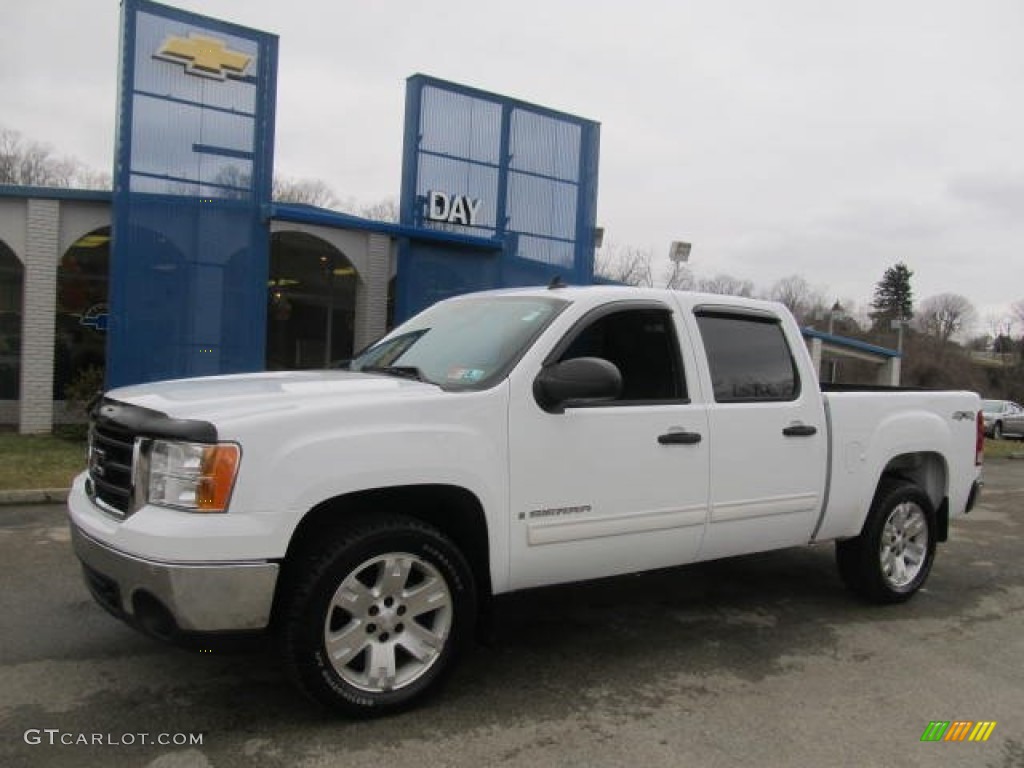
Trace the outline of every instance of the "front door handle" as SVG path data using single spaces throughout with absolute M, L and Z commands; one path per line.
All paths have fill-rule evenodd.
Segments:
M 684 444 L 696 444 L 702 441 L 702 434 L 683 431 L 673 431 L 660 435 L 658 439 L 659 444 L 665 445 Z
M 788 436 L 814 436 L 817 432 L 817 428 L 810 425 L 793 425 L 783 429 L 783 435 Z

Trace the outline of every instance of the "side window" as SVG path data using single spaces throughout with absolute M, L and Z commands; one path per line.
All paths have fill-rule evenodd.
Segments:
M 697 320 L 708 358 L 716 402 L 793 401 L 799 394 L 799 381 L 792 355 L 779 322 L 773 319 L 698 311 Z
M 687 398 L 682 364 L 671 313 L 667 310 L 655 309 L 626 309 L 599 317 L 576 334 L 557 361 L 561 361 L 582 357 L 597 357 L 605 359 L 616 365 L 622 374 L 623 388 L 618 403 L 639 403 L 655 401 L 679 401 Z

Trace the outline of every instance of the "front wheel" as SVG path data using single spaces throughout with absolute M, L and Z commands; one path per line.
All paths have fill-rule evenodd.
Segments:
M 847 586 L 866 599 L 880 603 L 895 603 L 907 600 L 924 585 L 935 557 L 935 514 L 929 499 L 916 485 L 905 481 L 891 479 L 883 481 L 877 492 L 862 533 L 856 538 L 837 542 L 836 553 L 840 574 Z
M 1002 425 L 1000 422 L 996 422 L 993 427 L 992 436 L 994 440 L 998 440 L 1002 439 L 1003 433 Z
M 437 530 L 418 521 L 398 516 L 383 516 L 377 519 L 365 519 L 345 529 L 319 553 L 293 565 L 294 578 L 285 596 L 279 629 L 284 662 L 295 682 L 315 700 L 350 715 L 365 717 L 390 713 L 405 708 L 437 688 L 472 630 L 476 597 L 471 570 L 455 545 Z

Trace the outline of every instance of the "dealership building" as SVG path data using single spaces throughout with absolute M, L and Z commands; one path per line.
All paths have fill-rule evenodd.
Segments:
M 22 432 L 49 431 L 52 425 L 82 417 L 67 411 L 66 396 L 77 380 L 88 380 L 106 365 L 111 263 L 112 192 L 0 186 L 0 425 L 17 425 Z M 265 368 L 273 370 L 333 366 L 384 332 L 392 313 L 399 242 L 404 238 L 432 237 L 430 233 L 301 205 L 274 204 L 268 221 L 270 248 L 266 278 Z M 173 313 L 188 313 L 187 305 L 166 306 Z
M 171 378 L 266 370 L 334 367 L 389 328 L 438 300 L 474 290 L 549 283 L 555 276 L 572 285 L 593 283 L 600 128 L 596 122 L 523 101 L 418 74 L 407 79 L 399 222 L 374 221 L 317 207 L 271 201 L 277 60 L 277 36 L 144 0 L 123 0 L 113 192 L 0 186 L 0 426 L 14 425 L 22 433 L 49 432 L 55 424 L 82 418 L 67 408 L 68 397 L 93 381 L 111 387 Z M 843 354 L 877 363 L 880 382 L 899 382 L 899 354 L 812 331 L 807 340 L 817 361 Z
M 557 275 L 568 284 L 592 282 L 596 216 L 599 124 L 520 100 L 417 74 L 407 80 L 399 223 L 375 221 L 320 208 L 271 201 L 277 60 L 277 36 L 144 0 L 123 0 L 113 192 L 0 186 L 0 424 L 15 425 L 22 433 L 43 432 L 76 416 L 66 408 L 67 395 L 101 374 L 106 387 L 171 378 L 239 372 L 335 366 L 399 321 L 445 297 L 480 289 L 546 283 Z

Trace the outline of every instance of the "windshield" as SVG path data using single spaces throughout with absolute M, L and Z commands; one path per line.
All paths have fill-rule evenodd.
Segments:
M 1003 411 L 1004 401 L 996 400 L 982 400 L 982 408 L 984 412 L 991 413 L 998 413 Z
M 568 303 L 562 299 L 512 296 L 490 296 L 444 302 L 433 306 L 400 326 L 357 356 L 349 366 L 353 371 L 382 372 L 419 378 L 447 389 L 484 389 L 504 377 L 533 341 Z

